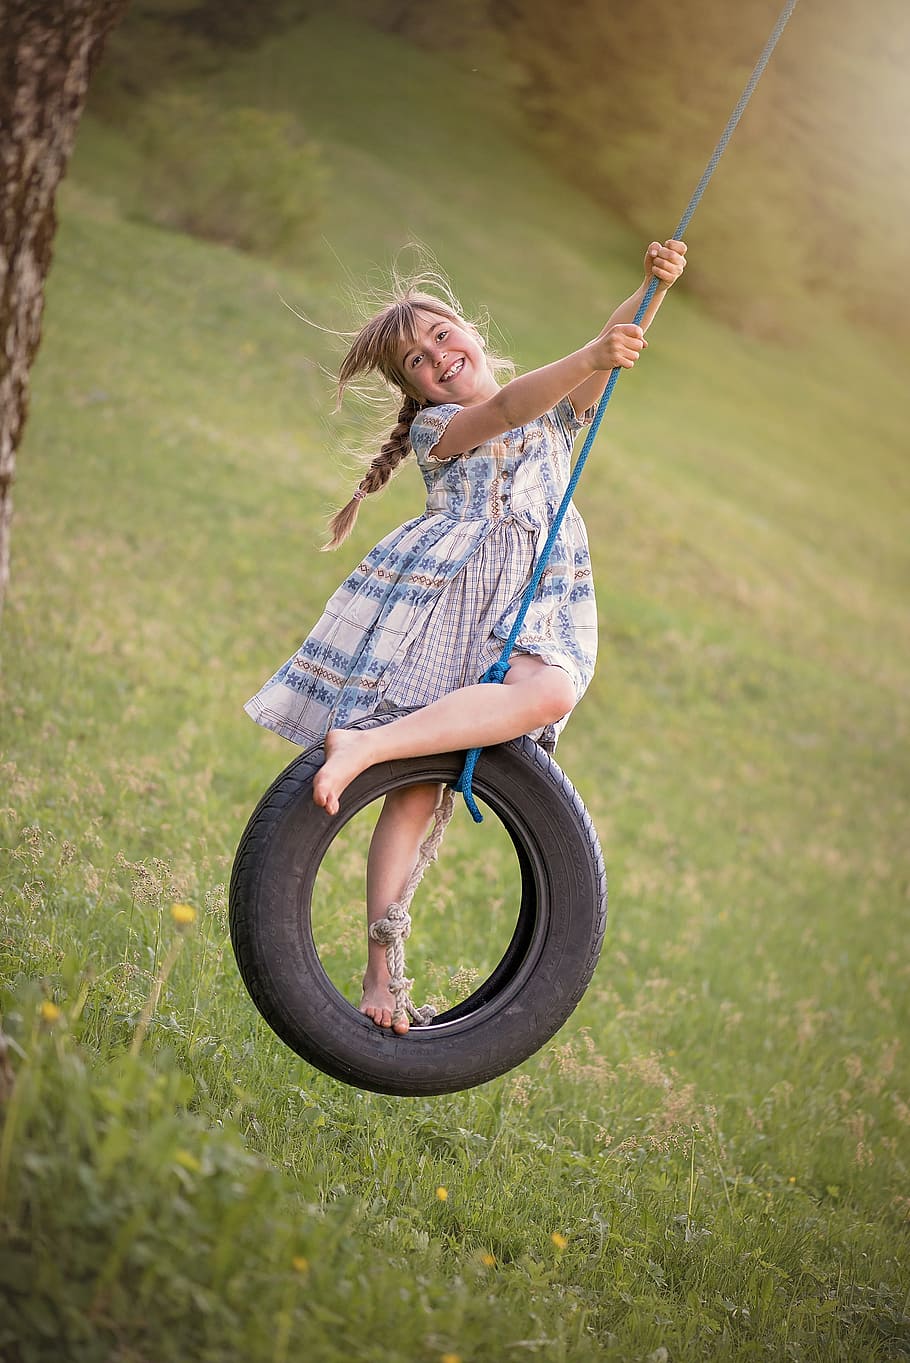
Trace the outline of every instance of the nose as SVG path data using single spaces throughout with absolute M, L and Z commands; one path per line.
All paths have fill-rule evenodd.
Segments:
M 444 349 L 437 349 L 435 351 L 435 356 L 434 363 L 437 368 L 447 359 L 447 351 Z

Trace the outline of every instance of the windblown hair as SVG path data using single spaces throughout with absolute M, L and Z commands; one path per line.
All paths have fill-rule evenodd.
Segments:
M 412 345 L 419 337 L 418 313 L 430 313 L 464 325 L 465 321 L 458 304 L 444 280 L 437 275 L 424 275 L 406 282 L 397 281 L 388 301 L 356 333 L 339 369 L 337 387 L 339 404 L 357 376 L 378 373 L 400 400 L 397 422 L 367 469 L 350 501 L 333 515 L 329 523 L 331 537 L 324 549 L 334 549 L 344 542 L 353 529 L 363 497 L 382 489 L 411 450 L 410 429 L 414 418 L 425 404 L 410 386 L 398 360 L 404 345 Z M 489 353 L 487 357 L 492 373 L 513 372 L 509 362 Z M 427 284 L 438 292 L 427 292 Z

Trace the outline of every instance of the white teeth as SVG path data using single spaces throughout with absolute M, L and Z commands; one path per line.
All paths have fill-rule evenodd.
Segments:
M 440 381 L 445 382 L 460 372 L 464 364 L 464 359 L 459 359 L 442 375 Z

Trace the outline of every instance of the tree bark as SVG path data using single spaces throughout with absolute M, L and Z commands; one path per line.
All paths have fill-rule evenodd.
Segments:
M 69 161 L 92 73 L 100 57 L 107 34 L 126 7 L 127 0 L 0 0 L 0 610 L 9 580 L 12 491 L 17 453 L 28 411 L 30 369 L 40 342 L 46 276 L 50 265 L 56 224 L 55 195 Z

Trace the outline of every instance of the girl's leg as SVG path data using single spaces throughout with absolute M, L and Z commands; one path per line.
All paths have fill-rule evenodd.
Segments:
M 416 863 L 418 852 L 441 795 L 441 787 L 436 784 L 420 784 L 392 792 L 386 797 L 372 837 L 367 866 L 367 926 L 385 916 L 389 905 L 399 898 Z M 391 1027 L 395 1000 L 388 987 L 390 977 L 386 962 L 386 948 L 368 937 L 368 962 L 363 982 L 363 995 L 360 1010 L 380 1026 Z M 395 1024 L 394 1030 L 400 1034 L 407 1032 L 410 1024 L 405 1020 Z
M 347 785 L 360 773 L 378 762 L 501 743 L 556 721 L 569 712 L 575 703 L 574 688 L 567 672 L 530 655 L 519 655 L 513 662 L 504 684 L 478 684 L 456 690 L 430 705 L 384 725 L 368 730 L 332 730 L 325 736 L 326 761 L 314 780 L 314 800 L 333 816 L 338 810 L 340 797 Z

